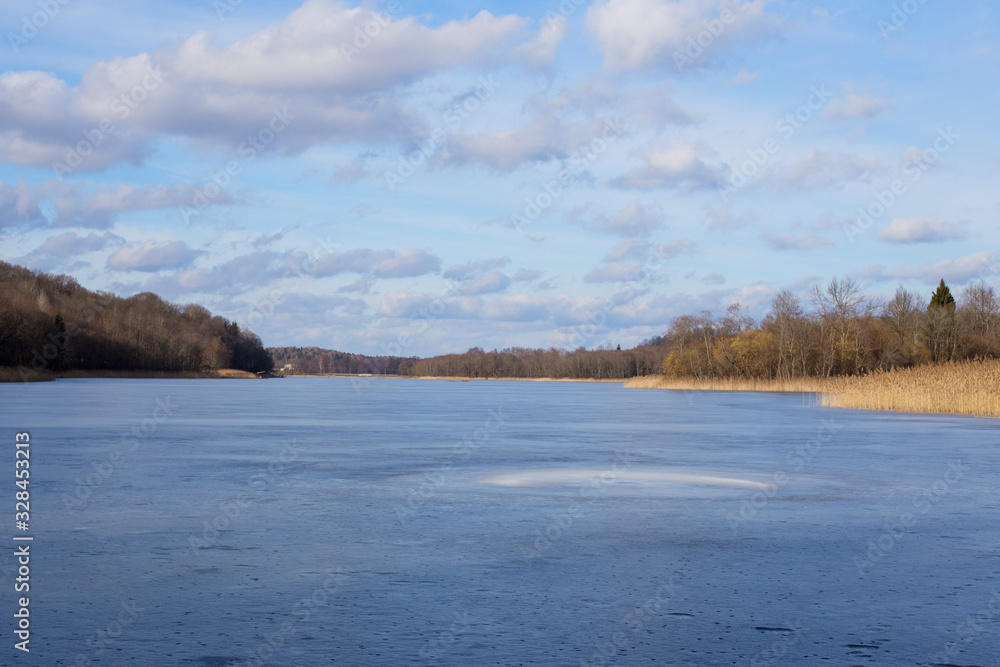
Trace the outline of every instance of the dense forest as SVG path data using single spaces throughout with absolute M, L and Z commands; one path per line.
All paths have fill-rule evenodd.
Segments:
M 766 316 L 758 323 L 736 303 L 720 318 L 706 312 L 674 318 L 665 333 L 628 350 L 538 350 L 518 348 L 487 352 L 475 347 L 464 354 L 452 354 L 401 363 L 399 374 L 426 376 L 595 378 L 620 379 L 660 372 L 670 376 L 708 379 L 734 377 L 772 379 L 811 376 L 855 375 L 866 372 L 956 360 L 1000 357 L 1000 306 L 994 288 L 982 282 L 969 286 L 957 301 L 943 280 L 930 298 L 900 288 L 891 299 L 881 301 L 864 294 L 854 280 L 833 280 L 825 286 L 815 288 L 806 303 L 787 290 L 777 293 Z
M 211 313 L 200 305 L 174 305 L 147 291 L 125 299 L 112 294 L 87 290 L 70 277 L 49 275 L 0 261 L 0 366 L 23 366 L 39 371 L 58 371 L 74 369 L 166 371 L 208 371 L 230 368 L 255 372 L 271 370 L 273 363 L 258 337 L 247 329 Z
M 313 347 L 277 347 L 268 349 L 278 370 L 288 368 L 287 373 L 292 374 L 381 374 L 393 375 L 397 374 L 402 363 L 414 361 L 408 358 L 389 356 L 369 356 Z

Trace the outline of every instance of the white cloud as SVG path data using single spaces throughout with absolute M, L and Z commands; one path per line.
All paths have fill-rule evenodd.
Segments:
M 111 244 L 124 243 L 124 239 L 114 234 L 107 232 L 100 236 L 92 232 L 85 237 L 79 236 L 73 232 L 68 232 L 49 238 L 31 254 L 38 255 L 47 255 L 57 257 L 71 257 L 79 254 L 101 250 Z
M 13 227 L 21 224 L 33 226 L 46 223 L 47 221 L 39 207 L 39 200 L 29 189 L 25 184 L 9 185 L 0 181 L 0 230 L 4 227 Z
M 380 278 L 392 278 L 413 277 L 437 272 L 440 267 L 440 258 L 426 251 L 409 248 L 396 251 L 390 250 L 377 251 L 366 248 L 361 248 L 338 253 L 331 253 L 324 256 L 315 263 L 313 274 L 318 277 L 324 277 L 347 273 L 365 273 Z
M 799 237 L 787 234 L 779 234 L 763 233 L 759 236 L 767 245 L 770 249 L 778 251 L 793 250 L 806 250 L 824 246 L 830 246 L 835 245 L 831 240 L 814 235 Z
M 856 91 L 849 85 L 842 96 L 829 102 L 823 114 L 824 119 L 831 120 L 868 120 L 876 117 L 883 111 L 891 106 L 891 100 L 884 98 L 879 98 Z
M 787 185 L 800 190 L 840 187 L 851 181 L 855 181 L 870 173 L 881 171 L 884 167 L 877 162 L 848 154 L 842 150 L 828 151 L 813 148 L 804 156 L 787 167 L 781 176 L 783 182 Z
M 190 248 L 182 241 L 159 242 L 153 241 L 148 241 L 141 243 L 129 243 L 122 246 L 108 258 L 107 265 L 109 269 L 119 271 L 133 271 L 154 272 L 171 268 L 178 268 L 189 264 L 201 253 Z
M 917 217 L 911 218 L 895 217 L 879 236 L 880 240 L 893 243 L 920 243 L 944 241 L 961 239 L 965 237 L 964 231 L 946 221 L 940 219 Z
M 998 253 L 994 251 L 983 251 L 962 257 L 931 263 L 924 263 L 914 267 L 898 266 L 889 272 L 888 276 L 899 279 L 919 279 L 930 285 L 935 285 L 942 279 L 960 285 L 975 279 L 997 274 L 998 258 Z
M 600 136 L 607 122 L 598 120 L 581 123 L 573 123 L 554 116 L 535 119 L 515 129 L 454 136 L 450 140 L 442 160 L 444 164 L 461 165 L 479 162 L 495 169 L 507 171 L 515 169 L 525 163 L 540 162 L 566 158 L 583 145 Z
M 619 236 L 625 238 L 645 238 L 663 226 L 664 213 L 662 209 L 658 204 L 644 203 L 634 199 L 626 206 L 611 216 L 605 214 L 591 213 L 585 208 L 581 207 L 573 210 L 569 216 L 572 221 L 577 222 L 586 228 Z
M 667 146 L 650 151 L 642 155 L 645 165 L 629 172 L 624 176 L 616 180 L 613 184 L 621 188 L 646 190 L 674 188 L 683 186 L 687 189 L 694 190 L 716 186 L 723 181 L 724 177 L 722 168 L 708 163 L 705 158 L 715 158 L 715 151 L 702 143 L 673 140 Z
M 749 72 L 744 69 L 740 69 L 740 71 L 728 81 L 728 85 L 739 86 L 750 85 L 756 81 L 759 72 Z
M 586 25 L 595 36 L 604 54 L 605 62 L 614 69 L 642 68 L 674 61 L 674 53 L 685 55 L 684 49 L 703 32 L 708 33 L 707 45 L 688 56 L 696 66 L 710 63 L 735 42 L 762 36 L 773 27 L 774 21 L 765 14 L 769 0 L 752 0 L 741 2 L 730 0 L 595 0 L 586 14 Z
M 423 135 L 421 117 L 391 93 L 422 78 L 455 68 L 492 67 L 509 62 L 524 62 L 537 69 L 552 60 L 566 28 L 559 22 L 545 24 L 537 34 L 530 33 L 527 19 L 515 15 L 495 16 L 487 11 L 432 27 L 410 16 L 375 23 L 377 33 L 362 50 L 355 46 L 356 29 L 363 31 L 375 18 L 371 10 L 330 0 L 308 0 L 279 23 L 230 43 L 218 43 L 211 33 L 199 31 L 174 48 L 96 63 L 85 71 L 75 87 L 49 73 L 26 71 L 0 74 L 0 151 L 8 162 L 45 167 L 64 161 L 83 142 L 72 171 L 99 171 L 119 162 L 142 163 L 157 136 L 170 135 L 227 145 L 234 154 L 242 140 L 267 128 L 277 108 L 290 120 L 271 150 L 300 151 L 319 143 L 365 140 L 411 142 Z

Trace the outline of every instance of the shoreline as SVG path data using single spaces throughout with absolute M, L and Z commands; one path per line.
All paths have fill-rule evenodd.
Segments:
M 253 373 L 232 369 L 221 369 L 214 371 L 169 371 L 77 369 L 58 372 L 48 371 L 38 371 L 25 367 L 0 367 L 0 383 L 46 382 L 64 379 L 115 378 L 126 379 L 260 379 Z

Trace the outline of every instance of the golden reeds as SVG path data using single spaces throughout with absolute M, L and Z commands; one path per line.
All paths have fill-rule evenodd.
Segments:
M 824 391 L 828 381 L 821 378 L 796 378 L 780 380 L 745 378 L 697 379 L 693 378 L 676 378 L 659 375 L 637 377 L 625 382 L 625 388 L 648 388 L 693 391 L 748 391 L 798 393 L 818 393 Z
M 820 405 L 834 408 L 970 415 L 1000 417 L 1000 360 L 986 360 L 922 366 L 915 368 L 871 373 L 867 375 L 829 378 L 797 378 L 790 380 L 724 379 L 704 380 L 650 376 L 635 378 L 625 383 L 625 387 L 685 390 L 786 392 L 818 393 Z
M 915 368 L 873 373 L 865 376 L 843 377 L 830 380 L 830 387 L 821 399 L 821 404 L 828 407 L 934 413 L 943 413 L 1000 417 L 1000 360 L 988 360 L 921 366 Z

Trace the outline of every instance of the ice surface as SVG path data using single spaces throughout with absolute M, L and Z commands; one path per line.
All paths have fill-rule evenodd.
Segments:
M 412 381 L 291 378 L 265 381 L 77 380 L 0 387 L 0 423 L 10 446 L 17 430 L 32 434 L 32 665 L 547 665 L 611 664 L 732 665 L 996 665 L 1000 649 L 1000 432 L 997 420 L 822 410 L 800 396 L 627 390 L 612 384 Z M 12 608 L 13 546 L 0 553 L 0 583 Z M 0 664 L 14 664 L 9 645 Z

